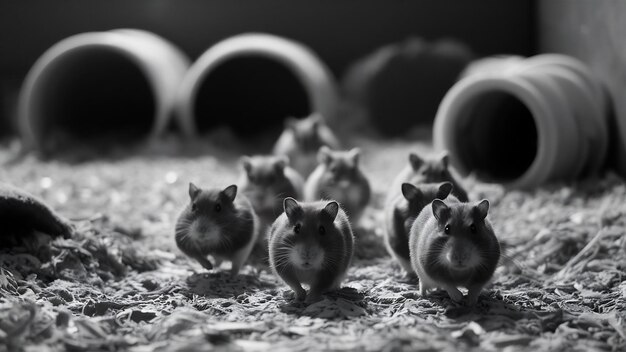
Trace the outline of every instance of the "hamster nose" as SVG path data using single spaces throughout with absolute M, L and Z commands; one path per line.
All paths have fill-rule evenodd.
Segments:
M 347 188 L 350 187 L 351 183 L 350 180 L 345 179 L 340 181 L 339 182 L 339 186 L 343 188 Z
M 453 265 L 460 267 L 464 266 L 465 260 L 465 256 L 459 253 L 453 253 L 451 256 L 451 258 L 449 258 Z

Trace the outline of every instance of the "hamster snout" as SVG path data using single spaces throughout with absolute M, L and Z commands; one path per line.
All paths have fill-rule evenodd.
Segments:
M 189 227 L 188 235 L 195 241 L 203 244 L 218 243 L 220 238 L 220 230 L 218 226 L 212 221 L 208 219 L 202 218 L 198 218 L 193 221 Z
M 300 269 L 304 270 L 317 269 L 321 269 L 323 265 L 324 257 L 324 251 L 319 245 L 313 244 L 298 243 L 292 247 L 290 254 L 290 260 L 293 265 Z
M 469 241 L 460 239 L 455 241 L 455 243 L 447 245 L 441 253 L 443 260 L 451 269 L 458 270 L 465 270 L 472 269 L 480 265 L 481 261 L 479 255 L 477 254 L 479 250 L 475 246 L 474 244 Z

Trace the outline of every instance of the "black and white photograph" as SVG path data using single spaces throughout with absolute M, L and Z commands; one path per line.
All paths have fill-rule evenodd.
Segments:
M 107 0 L 22 1 L 0 0 L 0 352 L 121 352 L 496 351 L 515 352 L 626 351 L 626 0 L 334 0 Z

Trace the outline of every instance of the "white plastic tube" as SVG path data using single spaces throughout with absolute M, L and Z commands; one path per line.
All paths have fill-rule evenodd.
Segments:
M 65 39 L 48 49 L 36 62 L 27 75 L 20 93 L 18 111 L 18 128 L 25 145 L 37 149 L 46 149 L 46 139 L 58 128 L 62 129 L 67 126 L 56 126 L 60 123 L 68 124 L 91 118 L 88 109 L 82 109 L 79 113 L 72 110 L 73 105 L 89 106 L 93 102 L 94 108 L 112 106 L 122 108 L 131 102 L 133 106 L 150 105 L 141 108 L 144 112 L 149 112 L 150 116 L 136 116 L 152 121 L 145 135 L 149 137 L 157 137 L 166 129 L 173 113 L 175 98 L 178 86 L 190 64 L 189 59 L 175 46 L 159 36 L 142 30 L 122 29 L 103 32 L 93 32 L 78 34 Z M 152 98 L 139 101 L 132 101 L 134 91 L 122 99 L 116 87 L 121 90 L 134 84 L 150 90 L 141 94 Z M 103 77 L 113 88 L 90 95 L 82 91 L 72 91 L 76 86 L 89 87 L 98 87 Z M 136 68 L 141 74 L 127 77 L 120 74 L 115 63 Z M 60 117 L 54 115 L 60 108 L 66 116 Z M 111 130 L 123 130 L 125 126 L 112 126 Z M 73 95 L 80 96 L 80 101 L 70 99 Z M 144 82 L 128 82 L 133 79 Z M 100 125 L 107 121 L 98 121 Z M 57 122 L 57 117 L 64 122 Z
M 198 97 L 198 91 L 208 77 L 217 67 L 231 59 L 246 57 L 259 57 L 274 60 L 289 69 L 298 79 L 306 91 L 312 112 L 317 112 L 328 119 L 334 118 L 336 113 L 338 100 L 336 82 L 331 72 L 312 50 L 297 42 L 269 34 L 250 33 L 230 37 L 214 45 L 198 58 L 188 71 L 181 85 L 178 93 L 177 112 L 179 124 L 187 135 L 192 136 L 198 134 L 197 119 L 202 118 L 215 118 L 210 116 L 195 116 L 195 108 Z
M 479 70 L 469 73 L 449 91 L 442 101 L 435 120 L 433 135 L 435 148 L 449 151 L 453 163 L 462 174 L 473 172 L 485 181 L 500 182 L 512 188 L 532 188 L 548 181 L 573 179 L 595 174 L 604 166 L 608 145 L 606 102 L 599 84 L 583 64 L 567 56 L 551 54 L 545 54 L 522 60 L 494 61 L 493 67 L 489 70 L 489 64 L 481 65 Z

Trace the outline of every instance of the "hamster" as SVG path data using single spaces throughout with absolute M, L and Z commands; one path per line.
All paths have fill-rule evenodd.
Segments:
M 388 194 L 386 199 L 386 203 L 392 201 L 399 193 L 402 183 L 410 183 L 416 185 L 422 183 L 426 183 L 451 182 L 453 186 L 452 194 L 462 202 L 468 202 L 468 198 L 467 193 L 461 185 L 450 172 L 449 167 L 449 157 L 446 151 L 437 157 L 431 158 L 423 158 L 414 153 L 409 153 L 409 163 L 397 176 L 392 183 L 391 190 Z
M 409 243 L 411 264 L 419 278 L 419 289 L 421 295 L 425 295 L 430 288 L 443 288 L 455 302 L 460 302 L 464 297 L 457 287 L 464 287 L 468 289 L 468 304 L 473 305 L 477 302 L 480 292 L 492 277 L 500 258 L 500 246 L 490 223 L 487 218 L 489 207 L 489 203 L 486 199 L 475 203 L 465 203 L 435 199 L 430 206 L 425 207 L 415 221 L 411 229 Z
M 339 202 L 344 210 L 353 222 L 357 222 L 370 200 L 371 194 L 371 188 L 369 182 L 359 167 L 360 149 L 356 148 L 349 151 L 333 151 L 324 145 L 318 152 L 318 157 L 319 165 L 307 179 L 304 190 L 304 201 L 316 201 L 322 199 L 333 199 Z
M 320 147 L 325 145 L 332 149 L 340 149 L 340 144 L 337 138 L 328 126 L 324 123 L 323 118 L 320 114 L 315 113 L 304 119 L 288 118 L 285 121 L 285 129 L 275 144 L 273 150 L 273 154 L 288 156 L 291 162 L 291 166 L 304 177 L 307 177 L 317 165 L 316 155 Z
M 415 272 L 411 266 L 409 250 L 409 234 L 414 221 L 425 206 L 429 205 L 434 199 L 445 199 L 449 197 L 457 199 L 450 195 L 453 187 L 450 181 L 438 184 L 424 184 L 416 186 L 409 183 L 403 183 L 401 188 L 402 194 L 393 201 L 387 204 L 385 208 L 384 218 L 385 226 L 384 237 L 387 250 L 390 255 L 398 261 L 407 274 L 407 276 L 414 276 Z
M 189 189 L 190 203 L 184 208 L 177 221 L 175 231 L 175 238 L 178 248 L 188 256 L 196 260 L 207 270 L 213 269 L 212 263 L 207 259 L 207 255 L 211 254 L 218 264 L 223 260 L 232 261 L 231 274 L 236 275 L 248 257 L 258 236 L 259 228 L 258 219 L 249 200 L 243 195 L 237 195 L 237 185 L 228 186 L 224 189 L 215 188 L 202 190 L 190 182 Z
M 260 218 L 262 227 L 269 227 L 273 222 L 283 211 L 283 200 L 287 197 L 292 197 L 298 199 L 302 199 L 304 180 L 296 171 L 289 166 L 289 159 L 285 156 L 243 156 L 240 161 L 244 171 L 242 174 L 238 183 L 241 188 L 241 193 L 248 197 L 257 215 Z
M 295 293 L 296 300 L 304 300 L 308 303 L 321 299 L 321 294 L 338 289 L 352 261 L 354 245 L 354 236 L 347 216 L 336 201 L 323 201 L 298 203 L 294 198 L 285 198 L 284 203 L 284 213 L 278 217 L 270 229 L 269 236 L 269 255 L 271 268 Z M 310 288 L 308 295 L 301 284 L 307 284 Z

